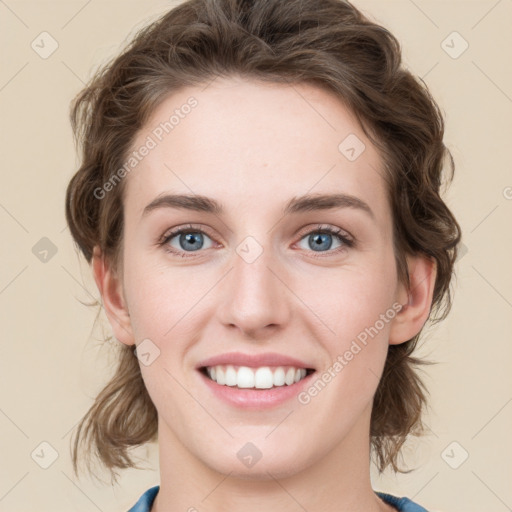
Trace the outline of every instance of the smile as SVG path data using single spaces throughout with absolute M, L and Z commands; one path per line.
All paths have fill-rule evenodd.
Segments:
M 313 369 L 300 368 L 289 366 L 282 366 L 274 367 L 264 366 L 256 368 L 252 368 L 247 366 L 223 365 L 202 367 L 203 373 L 218 384 L 243 389 L 269 389 L 274 387 L 289 386 L 298 382 L 314 371 Z

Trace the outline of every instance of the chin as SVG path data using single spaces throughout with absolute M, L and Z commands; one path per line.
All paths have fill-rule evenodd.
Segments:
M 238 479 L 263 481 L 290 477 L 306 468 L 309 461 L 299 459 L 297 454 L 305 455 L 301 446 L 290 446 L 286 452 L 270 445 L 267 440 L 267 447 L 259 450 L 257 442 L 253 443 L 249 442 L 233 443 L 237 446 L 219 447 L 218 456 L 211 458 L 212 451 L 209 451 L 209 460 L 202 460 L 212 470 Z

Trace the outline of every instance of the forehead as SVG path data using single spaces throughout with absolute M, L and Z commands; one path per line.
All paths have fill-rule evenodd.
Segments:
M 196 194 L 217 198 L 228 209 L 239 212 L 251 208 L 260 215 L 265 211 L 279 208 L 292 197 L 307 194 L 342 192 L 357 196 L 371 205 L 378 219 L 384 220 L 388 213 L 387 200 L 380 156 L 362 130 L 354 115 L 331 93 L 310 85 L 265 83 L 232 78 L 219 78 L 207 86 L 185 88 L 167 97 L 155 110 L 146 124 L 137 135 L 131 150 L 139 152 L 139 161 L 126 178 L 125 209 L 140 218 L 145 206 L 158 196 L 165 193 Z M 148 148 L 141 157 L 140 150 L 144 145 Z

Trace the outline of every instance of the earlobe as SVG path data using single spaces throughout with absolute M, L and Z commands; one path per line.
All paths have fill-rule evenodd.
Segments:
M 410 288 L 407 290 L 405 284 L 399 283 L 399 289 L 398 296 L 403 307 L 393 320 L 390 331 L 389 344 L 399 344 L 409 340 L 419 333 L 429 316 L 432 304 L 433 294 L 436 278 L 436 267 L 435 260 L 425 255 L 419 255 L 415 256 L 408 256 L 407 261 L 410 279 Z
M 134 345 L 134 339 L 132 331 L 129 312 L 123 296 L 121 279 L 116 276 L 110 267 L 109 263 L 102 253 L 99 247 L 95 246 L 93 253 L 92 264 L 93 275 L 102 299 L 104 309 L 116 339 L 121 342 L 127 345 Z

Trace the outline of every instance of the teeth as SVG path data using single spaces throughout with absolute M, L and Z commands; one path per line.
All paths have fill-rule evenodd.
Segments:
M 231 386 L 235 386 L 237 383 L 237 373 L 233 367 L 227 367 L 225 373 L 225 385 Z M 214 366 L 211 370 L 215 370 Z
M 285 381 L 286 385 L 290 385 L 294 383 L 295 381 L 295 369 L 293 368 L 289 368 L 285 376 Z
M 207 367 L 207 372 L 210 378 L 221 385 L 226 385 L 231 387 L 246 388 L 266 389 L 288 385 L 298 382 L 305 377 L 307 372 L 305 368 L 285 367 L 277 367 L 273 368 L 267 367 L 252 368 L 243 366 L 238 367 L 231 365 L 220 365 L 212 367 Z
M 236 385 L 241 388 L 251 388 L 255 387 L 255 372 L 247 367 L 240 367 L 236 375 L 237 379 L 232 385 Z M 232 369 L 228 366 L 226 371 L 230 370 Z
M 221 368 L 217 368 L 216 375 L 216 380 L 218 384 L 225 385 L 226 383 L 225 377 L 225 373 L 223 369 Z
M 254 382 L 254 386 L 258 389 L 267 389 L 273 387 L 274 383 L 273 382 L 273 375 L 272 371 L 268 368 L 262 367 L 263 368 L 258 368 L 254 374 L 255 378 Z

